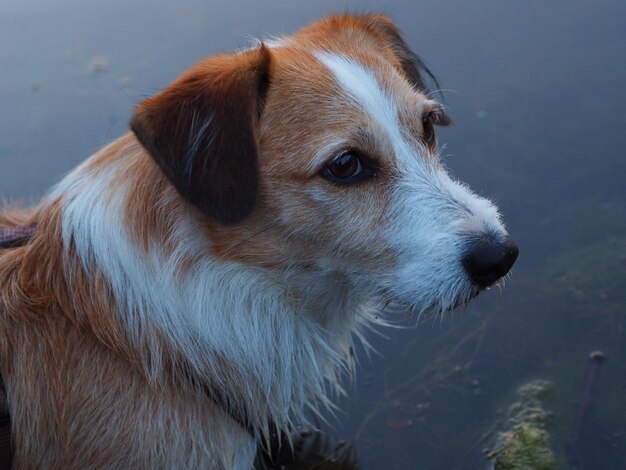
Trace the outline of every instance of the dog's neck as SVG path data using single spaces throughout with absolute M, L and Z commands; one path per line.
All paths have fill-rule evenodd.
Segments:
M 208 379 L 212 385 L 244 407 L 251 422 L 262 429 L 271 420 L 281 429 L 290 429 L 292 416 L 299 415 L 303 406 L 315 407 L 327 404 L 327 387 L 340 388 L 339 375 L 352 361 L 351 351 L 353 334 L 367 322 L 368 308 L 350 294 L 350 288 L 337 272 L 321 270 L 302 274 L 267 269 L 213 259 L 206 240 L 191 216 L 184 217 L 185 207 L 178 207 L 179 212 L 171 215 L 170 225 L 160 240 L 147 233 L 141 241 L 136 235 L 142 233 L 141 221 L 126 219 L 130 185 L 141 184 L 128 179 L 134 159 L 145 158 L 142 154 L 131 155 L 126 151 L 122 160 L 110 154 L 112 149 L 106 148 L 96 158 L 98 166 L 88 161 L 66 177 L 47 200 L 60 206 L 64 260 L 69 289 L 81 270 L 88 279 L 101 279 L 113 303 L 108 312 L 149 379 L 160 383 L 181 364 L 196 377 Z M 94 329 L 102 328 L 102 321 L 91 322 Z M 97 336 L 107 338 L 107 334 L 96 331 Z

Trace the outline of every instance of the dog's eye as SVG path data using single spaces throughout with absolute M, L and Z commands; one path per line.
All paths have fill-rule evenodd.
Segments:
M 339 184 L 348 184 L 362 179 L 366 177 L 373 176 L 374 172 L 365 166 L 361 158 L 353 151 L 346 151 L 332 160 L 326 167 L 323 172 L 323 176 Z
M 434 125 L 437 124 L 438 114 L 432 111 L 425 114 L 422 119 L 423 138 L 428 147 L 432 147 L 435 143 L 435 138 Z

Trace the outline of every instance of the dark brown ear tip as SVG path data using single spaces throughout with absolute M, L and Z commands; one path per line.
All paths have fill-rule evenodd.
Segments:
M 453 120 L 451 119 L 447 113 L 444 113 L 439 119 L 437 123 L 437 125 L 441 126 L 443 127 L 448 126 L 453 124 Z
M 144 108 L 144 104 L 142 103 L 137 106 L 134 113 L 131 118 L 130 123 L 130 128 L 142 143 L 146 140 L 149 139 L 152 133 L 151 129 L 152 127 L 150 123 L 150 114 L 149 110 Z
M 130 121 L 130 128 L 133 133 L 139 142 L 161 166 L 164 162 L 160 161 L 158 156 L 160 153 L 157 148 L 155 140 L 155 133 L 154 128 L 155 124 L 153 120 L 152 114 L 149 109 L 145 109 L 145 103 L 141 103 L 136 109 Z

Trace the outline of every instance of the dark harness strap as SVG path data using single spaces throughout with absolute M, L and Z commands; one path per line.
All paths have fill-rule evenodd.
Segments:
M 34 235 L 36 228 L 36 224 L 25 226 L 0 227 L 0 249 L 16 248 L 25 245 Z
M 11 425 L 6 388 L 0 373 L 0 470 L 11 470 L 13 452 L 11 436 Z M 254 467 L 261 468 L 272 468 L 282 442 L 285 442 L 286 438 L 278 433 L 274 424 L 270 422 L 270 430 L 269 443 L 261 443 L 258 448 Z M 25 226 L 0 227 L 0 249 L 16 248 L 25 245 L 34 236 L 36 229 L 36 224 Z M 206 386 L 205 392 L 221 409 L 250 434 L 256 440 L 255 428 L 249 421 L 247 413 L 238 412 L 231 404 L 230 400 L 217 390 Z

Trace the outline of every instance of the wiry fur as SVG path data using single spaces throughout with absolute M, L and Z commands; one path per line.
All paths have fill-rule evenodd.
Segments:
M 408 49 L 390 20 L 379 16 L 351 17 L 346 15 L 319 22 L 290 38 L 237 54 L 206 59 L 161 94 L 141 105 L 130 132 L 99 152 L 73 171 L 32 211 L 0 214 L 0 226 L 38 223 L 37 234 L 27 246 L 0 252 L 0 367 L 9 392 L 17 468 L 245 468 L 251 465 L 256 443 L 267 437 L 270 422 L 286 432 L 303 419 L 302 409 L 317 411 L 330 404 L 329 394 L 340 391 L 340 372 L 352 368 L 352 342 L 372 323 L 383 302 L 397 301 L 417 311 L 445 312 L 479 293 L 459 262 L 468 236 L 484 233 L 506 236 L 495 207 L 446 175 L 434 150 L 422 142 L 421 115 L 439 105 L 426 97 L 415 68 L 407 72 Z M 230 191 L 228 176 L 221 178 L 205 155 L 215 155 L 225 169 L 250 164 L 259 177 L 237 217 L 232 220 L 194 171 L 206 172 L 208 180 Z M 377 177 L 354 186 L 338 186 L 319 176 L 324 164 L 348 148 L 357 148 L 378 161 Z M 230 97 L 248 104 L 251 133 L 246 134 L 246 161 L 232 163 L 228 139 L 240 117 Z M 211 390 L 228 398 L 234 412 L 245 412 L 255 432 L 254 439 L 214 402 Z M 210 103 L 196 112 L 206 90 L 200 86 L 206 74 L 211 75 Z M 190 112 L 183 120 L 172 109 Z M 223 199 L 236 206 L 237 197 Z M 229 115 L 219 113 L 224 102 Z
M 67 177 L 38 208 L 39 235 L 28 247 L 1 254 L 0 261 L 3 292 L 1 310 L 8 327 L 2 351 L 3 373 L 11 394 L 18 463 L 25 466 L 75 467 L 122 464 L 145 468 L 171 460 L 173 465 L 233 467 L 237 454 L 252 456 L 249 436 L 221 413 L 201 389 L 184 380 L 181 371 L 203 379 L 252 413 L 249 417 L 262 433 L 270 419 L 282 429 L 289 429 L 304 406 L 326 405 L 326 384 L 338 387 L 338 372 L 353 360 L 349 354 L 353 325 L 364 320 L 368 309 L 338 292 L 322 304 L 316 300 L 334 291 L 322 274 L 316 281 L 308 276 L 297 299 L 288 294 L 305 281 L 292 271 L 269 273 L 263 269 L 212 260 L 206 241 L 199 236 L 201 215 L 182 204 L 171 208 L 158 223 L 174 227 L 163 239 L 153 240 L 143 251 L 126 227 L 123 207 L 129 203 L 125 175 L 132 174 L 132 166 L 147 156 L 134 139 L 127 138 L 127 145 L 116 149 L 124 159 L 99 161 L 112 150 L 107 148 Z M 41 420 L 67 419 L 70 433 L 58 435 Z M 151 200 L 156 206 L 168 206 L 167 193 Z M 46 384 L 34 388 L 31 377 L 47 377 Z M 34 305 L 33 291 L 47 296 Z M 163 439 L 161 447 L 148 443 L 148 439 Z M 225 435 L 219 438 L 218 416 Z M 175 247 L 165 254 L 163 245 Z M 131 428 L 125 420 L 134 415 Z M 62 451 L 71 447 L 71 457 Z
M 307 287 L 298 285 L 298 274 L 289 270 L 272 272 L 252 266 L 214 260 L 202 234 L 202 215 L 184 206 L 170 212 L 157 223 L 172 226 L 163 239 L 152 240 L 143 252 L 125 230 L 124 208 L 129 202 L 123 175 L 128 173 L 134 159 L 146 158 L 142 149 L 133 142 L 124 152 L 125 160 L 112 163 L 110 168 L 99 167 L 95 178 L 79 169 L 57 189 L 63 205 L 62 232 L 64 247 L 73 247 L 86 272 L 96 266 L 108 281 L 114 298 L 119 299 L 115 314 L 129 340 L 135 345 L 146 375 L 158 383 L 166 372 L 163 348 L 178 350 L 195 377 L 206 377 L 218 388 L 243 401 L 251 409 L 253 422 L 264 423 L 271 419 L 281 427 L 289 426 L 294 413 L 299 412 L 304 404 L 326 399 L 323 387 L 326 380 L 336 385 L 338 366 L 347 360 L 352 324 L 365 316 L 366 308 L 341 295 L 320 305 L 319 298 L 334 290 L 321 274 L 316 280 L 306 275 Z M 288 291 L 302 287 L 302 293 L 297 299 L 289 298 Z M 158 206 L 168 204 L 157 197 L 152 202 Z M 235 370 L 224 369 L 224 364 L 238 364 Z M 173 248 L 166 253 L 162 249 L 162 243 Z M 320 357 L 326 357 L 329 363 L 318 363 Z M 162 344 L 159 335 L 166 335 L 166 343 Z M 88 219 L 83 218 L 85 213 L 94 214 Z M 145 335 L 153 329 L 153 336 Z

